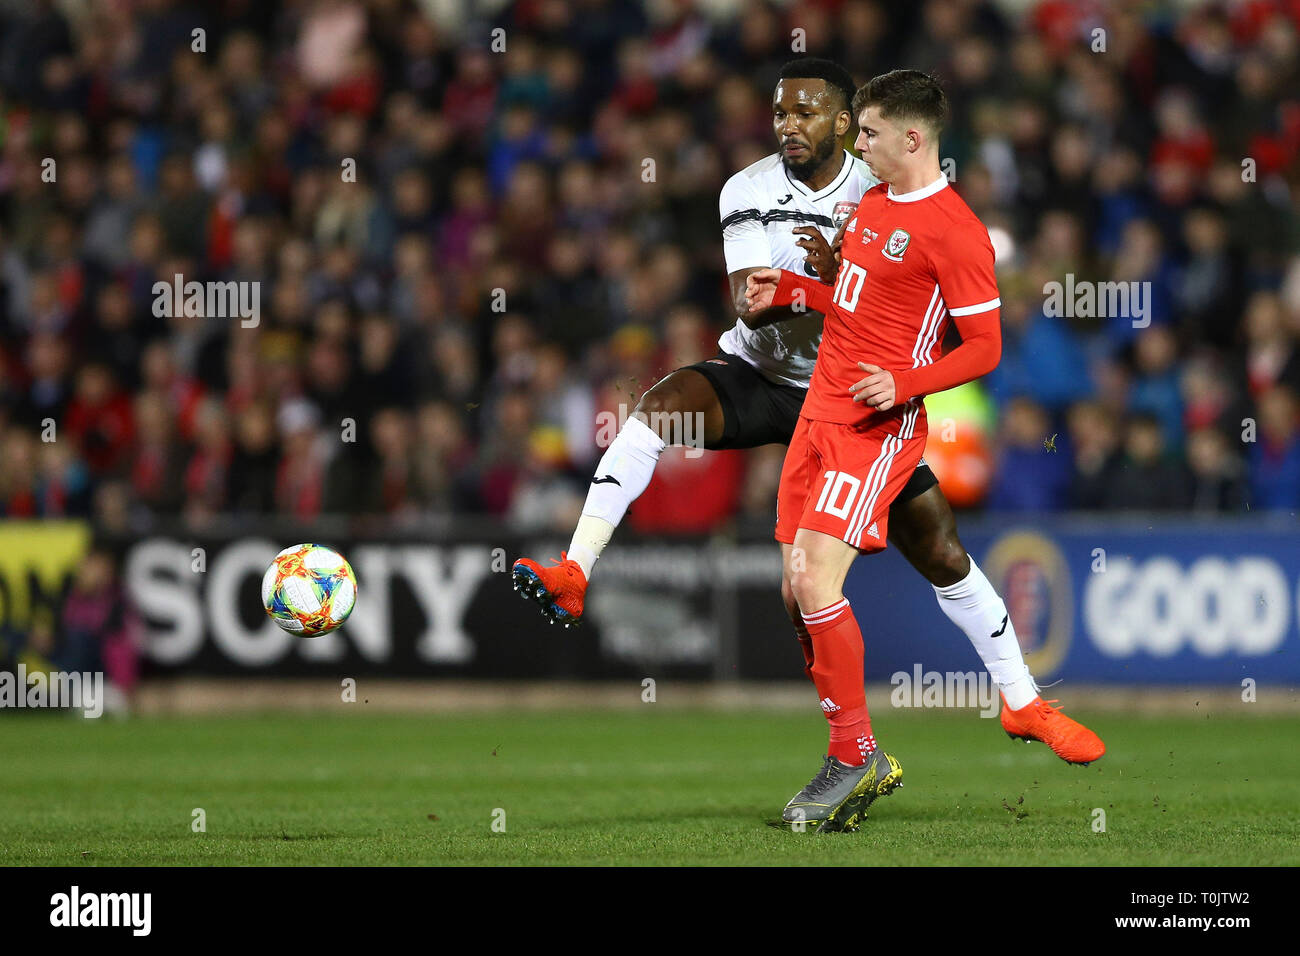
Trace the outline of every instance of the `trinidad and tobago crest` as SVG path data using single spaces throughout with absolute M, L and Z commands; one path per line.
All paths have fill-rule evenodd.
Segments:
M 896 228 L 891 234 L 882 247 L 882 255 L 895 262 L 901 262 L 910 241 L 910 234 L 901 228 Z
M 837 229 L 848 220 L 851 215 L 857 210 L 858 203 L 850 201 L 838 201 L 834 207 L 832 217 L 833 228 Z

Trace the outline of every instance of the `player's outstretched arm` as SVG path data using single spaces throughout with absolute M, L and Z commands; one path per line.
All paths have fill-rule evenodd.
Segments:
M 785 307 L 792 313 L 803 316 L 811 311 L 827 315 L 832 311 L 832 287 L 814 279 L 784 270 L 764 269 L 755 271 L 747 280 L 746 301 L 750 312 Z
M 773 269 L 750 270 L 746 276 L 743 297 L 744 307 L 740 310 L 742 316 L 766 312 L 771 310 L 780 278 L 780 270 Z
M 781 270 L 751 268 L 731 273 L 729 277 L 736 314 L 746 326 L 753 329 L 796 318 L 805 318 L 810 310 L 778 305 L 774 306 L 770 304 L 772 298 L 767 298 L 768 305 L 753 305 L 749 299 L 750 277 L 760 273 L 770 273 L 779 276 Z M 771 283 L 772 292 L 776 290 L 776 280 Z
M 809 310 L 777 306 L 760 310 L 751 308 L 746 297 L 749 277 L 755 273 L 769 269 L 773 261 L 773 247 L 759 211 L 766 203 L 758 193 L 752 179 L 743 173 L 738 173 L 726 182 L 720 196 L 719 209 L 722 223 L 724 256 L 727 264 L 730 289 L 735 315 L 749 328 L 757 328 L 795 319 L 807 319 Z

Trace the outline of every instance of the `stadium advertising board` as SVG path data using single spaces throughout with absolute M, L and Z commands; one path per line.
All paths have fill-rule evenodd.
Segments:
M 259 579 L 282 542 L 259 536 L 196 540 L 159 535 L 133 542 L 124 548 L 124 579 L 146 622 L 148 667 L 154 673 L 335 675 L 340 669 L 371 674 L 522 678 L 590 678 L 645 677 L 799 679 L 801 658 L 778 597 L 779 559 L 775 545 L 759 536 L 738 541 L 718 537 L 649 542 L 623 538 L 603 557 L 590 591 L 586 622 L 575 630 L 551 627 L 512 592 L 508 564 L 519 552 L 558 552 L 561 542 L 466 537 L 440 541 L 329 540 L 349 557 L 360 583 L 356 610 L 341 631 L 306 641 L 282 631 L 261 612 Z M 1063 678 L 1094 683 L 1281 682 L 1300 679 L 1300 535 L 1257 523 L 1149 526 L 1145 522 L 1059 523 L 1059 530 L 968 522 L 963 541 L 1004 598 L 1028 660 L 1040 682 Z M 867 679 L 884 681 L 894 672 L 968 670 L 980 666 L 969 644 L 938 609 L 930 587 L 893 550 L 855 565 L 846 588 L 867 637 Z M 196 547 L 205 555 L 202 571 L 193 570 Z
M 962 540 L 1004 599 L 1030 667 L 1040 682 L 1061 678 L 1085 682 L 1197 683 L 1294 681 L 1300 674 L 1300 541 L 1293 524 L 1234 522 L 1152 524 L 1112 520 L 1105 522 L 1057 521 L 1050 532 L 1034 526 L 968 522 L 963 528 Z M 915 660 L 937 670 L 964 670 L 980 666 L 974 653 L 941 615 L 924 585 L 895 553 L 879 560 L 879 574 L 854 573 L 845 591 L 857 608 L 871 601 L 873 628 L 882 639 L 868 638 L 868 660 L 879 654 L 883 670 L 909 670 Z

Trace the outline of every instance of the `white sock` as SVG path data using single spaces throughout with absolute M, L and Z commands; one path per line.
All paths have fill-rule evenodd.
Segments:
M 614 525 L 601 518 L 583 514 L 578 521 L 570 544 L 566 554 L 567 558 L 578 563 L 587 579 L 590 580 L 593 567 L 613 533 Z
M 1006 698 L 1008 708 L 1016 710 L 1028 705 L 1039 693 L 1025 663 L 1015 632 L 1004 603 L 972 558 L 968 575 L 957 583 L 944 587 L 933 587 L 944 614 L 968 636 L 991 676 Z
M 568 551 L 569 558 L 577 562 L 589 580 L 595 563 L 632 502 L 642 494 L 648 485 L 666 443 L 640 419 L 634 416 L 628 418 L 598 463 L 583 510 Z

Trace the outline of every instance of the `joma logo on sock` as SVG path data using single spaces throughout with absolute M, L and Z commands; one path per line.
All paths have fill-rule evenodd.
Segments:
M 81 893 L 78 886 L 73 885 L 69 893 L 56 893 L 51 898 L 50 925 L 56 927 L 130 927 L 134 936 L 148 936 L 151 930 L 151 893 Z
M 891 675 L 891 705 L 895 707 L 956 708 L 979 707 L 982 718 L 997 717 L 1001 709 L 998 689 L 987 672 L 952 672 L 922 671 L 922 665 L 915 664 L 912 673 L 899 671 Z

